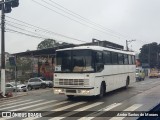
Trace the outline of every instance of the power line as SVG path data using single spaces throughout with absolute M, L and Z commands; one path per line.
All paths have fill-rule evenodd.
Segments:
M 43 32 L 43 35 L 45 33 L 51 35 L 53 35 L 53 33 L 45 31 L 42 29 L 37 29 L 36 27 L 36 30 L 34 26 L 33 28 L 31 25 L 31 27 L 27 25 L 16 23 L 17 22 L 12 22 L 7 20 L 7 23 L 8 25 L 13 27 L 16 28 L 29 32 L 30 32 L 32 31 L 30 31 L 23 29 L 22 28 L 22 26 L 25 27 L 32 29 L 35 31 L 37 31 L 35 32 L 31 32 L 33 33 L 34 34 L 38 34 L 36 33 L 38 31 L 39 32 Z M 64 42 L 65 41 L 56 40 L 60 42 Z M 21 26 L 21 29 L 20 27 L 14 26 L 17 25 Z M 77 38 L 76 42 L 78 40 Z M 75 40 L 74 37 L 73 39 Z M 38 35 L 40 35 L 39 33 Z M 85 42 L 84 40 L 83 42 Z M 8 22 L 9 22 L 9 23 L 8 24 Z M 13 25 L 13 24 L 14 24 L 15 25 Z M 69 38 L 69 37 L 68 36 L 68 38 Z M 70 37 L 70 39 L 71 39 L 71 38 Z M 81 42 L 82 42 L 82 41 L 81 40 Z
M 24 24 L 21 24 L 13 22 L 12 23 L 23 26 L 30 28 L 34 29 L 35 27 L 37 31 L 38 28 L 39 31 L 43 31 L 43 32 L 57 35 L 63 37 L 74 40 L 82 42 L 87 42 L 85 41 L 84 41 L 77 39 L 66 36 L 65 36 L 61 34 L 50 31 L 46 29 L 35 26 L 30 24 L 17 19 L 7 16 L 6 17 L 19 22 Z M 137 40 L 143 43 L 147 43 L 148 45 L 148 42 L 142 40 L 136 39 Z M 11 22 L 10 20 L 9 22 Z M 8 20 L 7 19 L 7 21 L 8 21 Z M 32 28 L 32 27 L 33 27 L 34 28 Z
M 8 31 L 6 32 L 16 33 L 28 36 L 41 39 L 47 39 L 39 36 L 37 36 L 33 35 L 22 32 L 11 29 L 7 29 L 9 28 L 5 29 Z
M 88 23 L 96 26 L 101 28 L 102 29 L 106 31 L 108 31 L 123 37 L 126 38 L 130 38 L 129 36 L 121 35 L 123 34 L 114 31 L 105 27 L 90 20 L 86 18 L 85 18 L 82 16 L 70 10 L 59 4 L 52 0 L 48 0 L 52 3 L 53 3 L 53 4 L 49 4 L 49 3 L 43 0 L 40 1 L 42 1 L 49 5 L 58 9 L 70 15 L 80 19 L 87 22 Z M 143 43 L 147 43 L 148 45 L 148 42 L 142 40 L 136 39 L 137 40 Z M 54 4 L 56 5 L 59 6 L 60 8 L 57 7 L 53 5 Z
M 88 23 L 100 28 L 106 31 L 111 32 L 114 34 L 120 35 L 121 36 L 125 38 L 130 38 L 130 37 L 122 35 L 123 34 L 114 31 L 101 25 L 94 22 L 76 13 L 72 11 L 57 3 L 52 0 L 48 0 L 53 3 L 53 4 L 49 4 L 49 3 L 43 0 L 40 1 L 42 1 L 49 5 L 58 9 L 70 15 L 82 20 Z M 59 6 L 60 8 L 57 7 L 53 5 L 54 4 L 56 5 Z
M 35 32 L 30 31 L 22 28 L 21 26 L 21 28 L 16 26 L 15 27 L 15 23 L 14 25 L 9 23 L 5 23 L 8 25 L 6 26 L 10 26 L 14 28 L 14 29 L 12 29 L 13 31 L 15 28 L 20 30 L 23 31 L 23 34 L 25 30 L 26 32 L 31 34 L 29 34 L 28 35 L 31 36 L 32 33 L 33 34 L 35 35 L 35 34 L 39 36 L 41 36 L 41 38 L 48 39 L 54 39 L 51 37 L 47 37 L 43 35 L 39 34 Z M 71 43 L 68 42 L 55 39 L 55 40 L 59 42 L 63 42 L 71 44 Z M 26 34 L 25 32 L 26 36 L 28 34 Z M 32 27 L 32 29 L 33 29 L 33 28 Z M 19 32 L 19 31 L 18 30 L 18 32 Z M 52 33 L 52 35 L 53 35 L 53 34 Z
M 11 17 L 5 16 L 7 17 L 20 23 L 13 22 L 8 20 L 5 22 L 9 23 L 7 22 L 12 23 L 15 25 L 17 24 L 18 25 L 22 27 L 22 26 L 33 29 L 36 31 L 42 31 L 44 34 L 44 32 L 49 34 L 53 34 L 51 35 L 56 34 L 51 31 L 38 27 L 25 22 L 19 20 Z M 31 37 L 32 36 L 33 38 L 33 35 L 32 35 L 25 33 L 20 32 L 17 34 L 21 34 L 20 33 L 27 36 Z M 149 44 L 148 42 L 138 39 L 138 41 L 139 41 L 144 44 L 144 43 Z M 47 38 L 42 37 L 38 37 L 38 38 L 45 39 Z M 16 33 L 14 32 L 16 31 L 12 32 L 12 33 Z M 36 38 L 35 34 L 34 37 L 35 38 Z M 63 42 L 65 41 L 61 41 L 59 42 Z M 74 39 L 75 41 L 75 38 L 71 38 Z
M 29 31 L 24 29 L 11 24 L 7 23 L 6 24 L 14 28 L 16 28 L 20 30 L 25 31 L 29 33 L 38 35 L 39 36 L 43 36 L 41 35 L 40 34 L 33 32 Z M 44 36 L 46 39 L 47 37 Z
M 29 28 L 36 30 L 34 27 L 31 27 L 27 25 L 14 22 L 8 20 L 5 22 L 9 23 L 8 22 L 13 24 L 16 25 L 14 24 L 21 26 Z
M 105 34 L 118 38 L 120 38 L 120 36 L 111 34 L 104 31 L 102 31 L 98 29 L 95 28 L 83 23 L 69 17 L 59 12 L 57 12 L 57 11 L 50 8 L 34 0 L 32 0 L 32 1 L 41 6 L 56 13 L 69 19 L 82 25 L 90 28 Z
M 21 23 L 22 24 L 26 24 L 22 26 L 26 26 L 26 28 L 28 24 L 28 26 L 32 26 L 30 28 L 32 27 L 35 28 L 41 31 L 52 34 L 66 38 L 70 39 L 81 42 L 87 42 L 79 39 L 78 39 L 67 36 L 61 34 L 51 31 L 48 30 L 34 25 L 28 23 L 14 18 L 13 17 L 5 16 L 8 18 Z M 17 23 L 15 24 L 19 24 L 19 25 L 21 24 Z M 15 22 L 14 21 L 14 23 L 15 23 Z
M 37 33 L 29 31 L 22 28 L 16 27 L 16 26 L 10 24 L 8 24 L 10 26 L 23 31 L 23 32 L 8 28 L 6 29 L 13 32 L 15 32 L 20 34 L 22 34 L 30 37 L 41 38 L 41 39 L 52 39 L 51 37 L 48 37 L 38 34 Z M 64 41 L 61 41 L 56 39 L 56 41 L 58 41 L 58 42 L 64 42 Z M 25 30 L 27 33 L 24 32 Z M 28 34 L 28 33 L 31 33 L 31 34 Z M 71 44 L 70 42 L 69 44 Z M 35 34 L 33 35 L 33 34 Z M 35 35 L 36 34 L 36 35 Z M 37 36 L 36 35 L 37 35 Z

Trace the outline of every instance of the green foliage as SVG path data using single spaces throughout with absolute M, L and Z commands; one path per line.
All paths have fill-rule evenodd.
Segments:
M 60 43 L 55 40 L 51 39 L 45 39 L 45 40 L 39 43 L 37 47 L 37 51 L 38 50 L 44 49 L 57 47 L 60 46 L 67 45 L 69 44 L 64 42 Z
M 58 44 L 55 40 L 51 39 L 45 39 L 45 40 L 38 44 L 37 50 L 38 49 L 39 50 L 43 49 L 56 47 L 59 43 Z
M 141 49 L 140 47 L 140 52 L 139 56 L 141 63 L 150 63 L 150 67 L 153 68 L 157 67 L 160 68 L 160 54 L 159 56 L 160 52 L 160 43 L 159 45 L 155 42 L 152 43 L 143 45 Z

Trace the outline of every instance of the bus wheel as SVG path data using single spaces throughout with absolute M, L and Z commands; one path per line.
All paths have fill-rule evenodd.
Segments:
M 125 88 L 127 89 L 129 85 L 129 79 L 126 80 L 126 84 Z
M 99 93 L 98 98 L 102 98 L 104 96 L 105 92 L 105 90 L 104 83 L 101 83 L 100 91 L 100 95 Z
M 73 99 L 74 97 L 74 95 L 67 95 L 68 99 Z

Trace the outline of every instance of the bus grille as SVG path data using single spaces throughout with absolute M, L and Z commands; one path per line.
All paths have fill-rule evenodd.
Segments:
M 88 83 L 89 81 L 88 80 L 80 79 L 59 79 L 59 81 L 55 83 L 59 83 L 59 85 L 74 85 L 79 86 L 86 85 L 90 84 Z

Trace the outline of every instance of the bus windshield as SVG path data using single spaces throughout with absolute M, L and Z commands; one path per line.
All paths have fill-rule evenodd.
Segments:
M 56 63 L 55 72 L 64 72 L 62 73 L 71 72 L 75 73 L 79 72 L 81 73 L 84 72 L 94 72 L 93 62 L 92 57 L 92 51 L 90 50 L 69 50 L 67 51 L 57 51 L 56 56 Z

